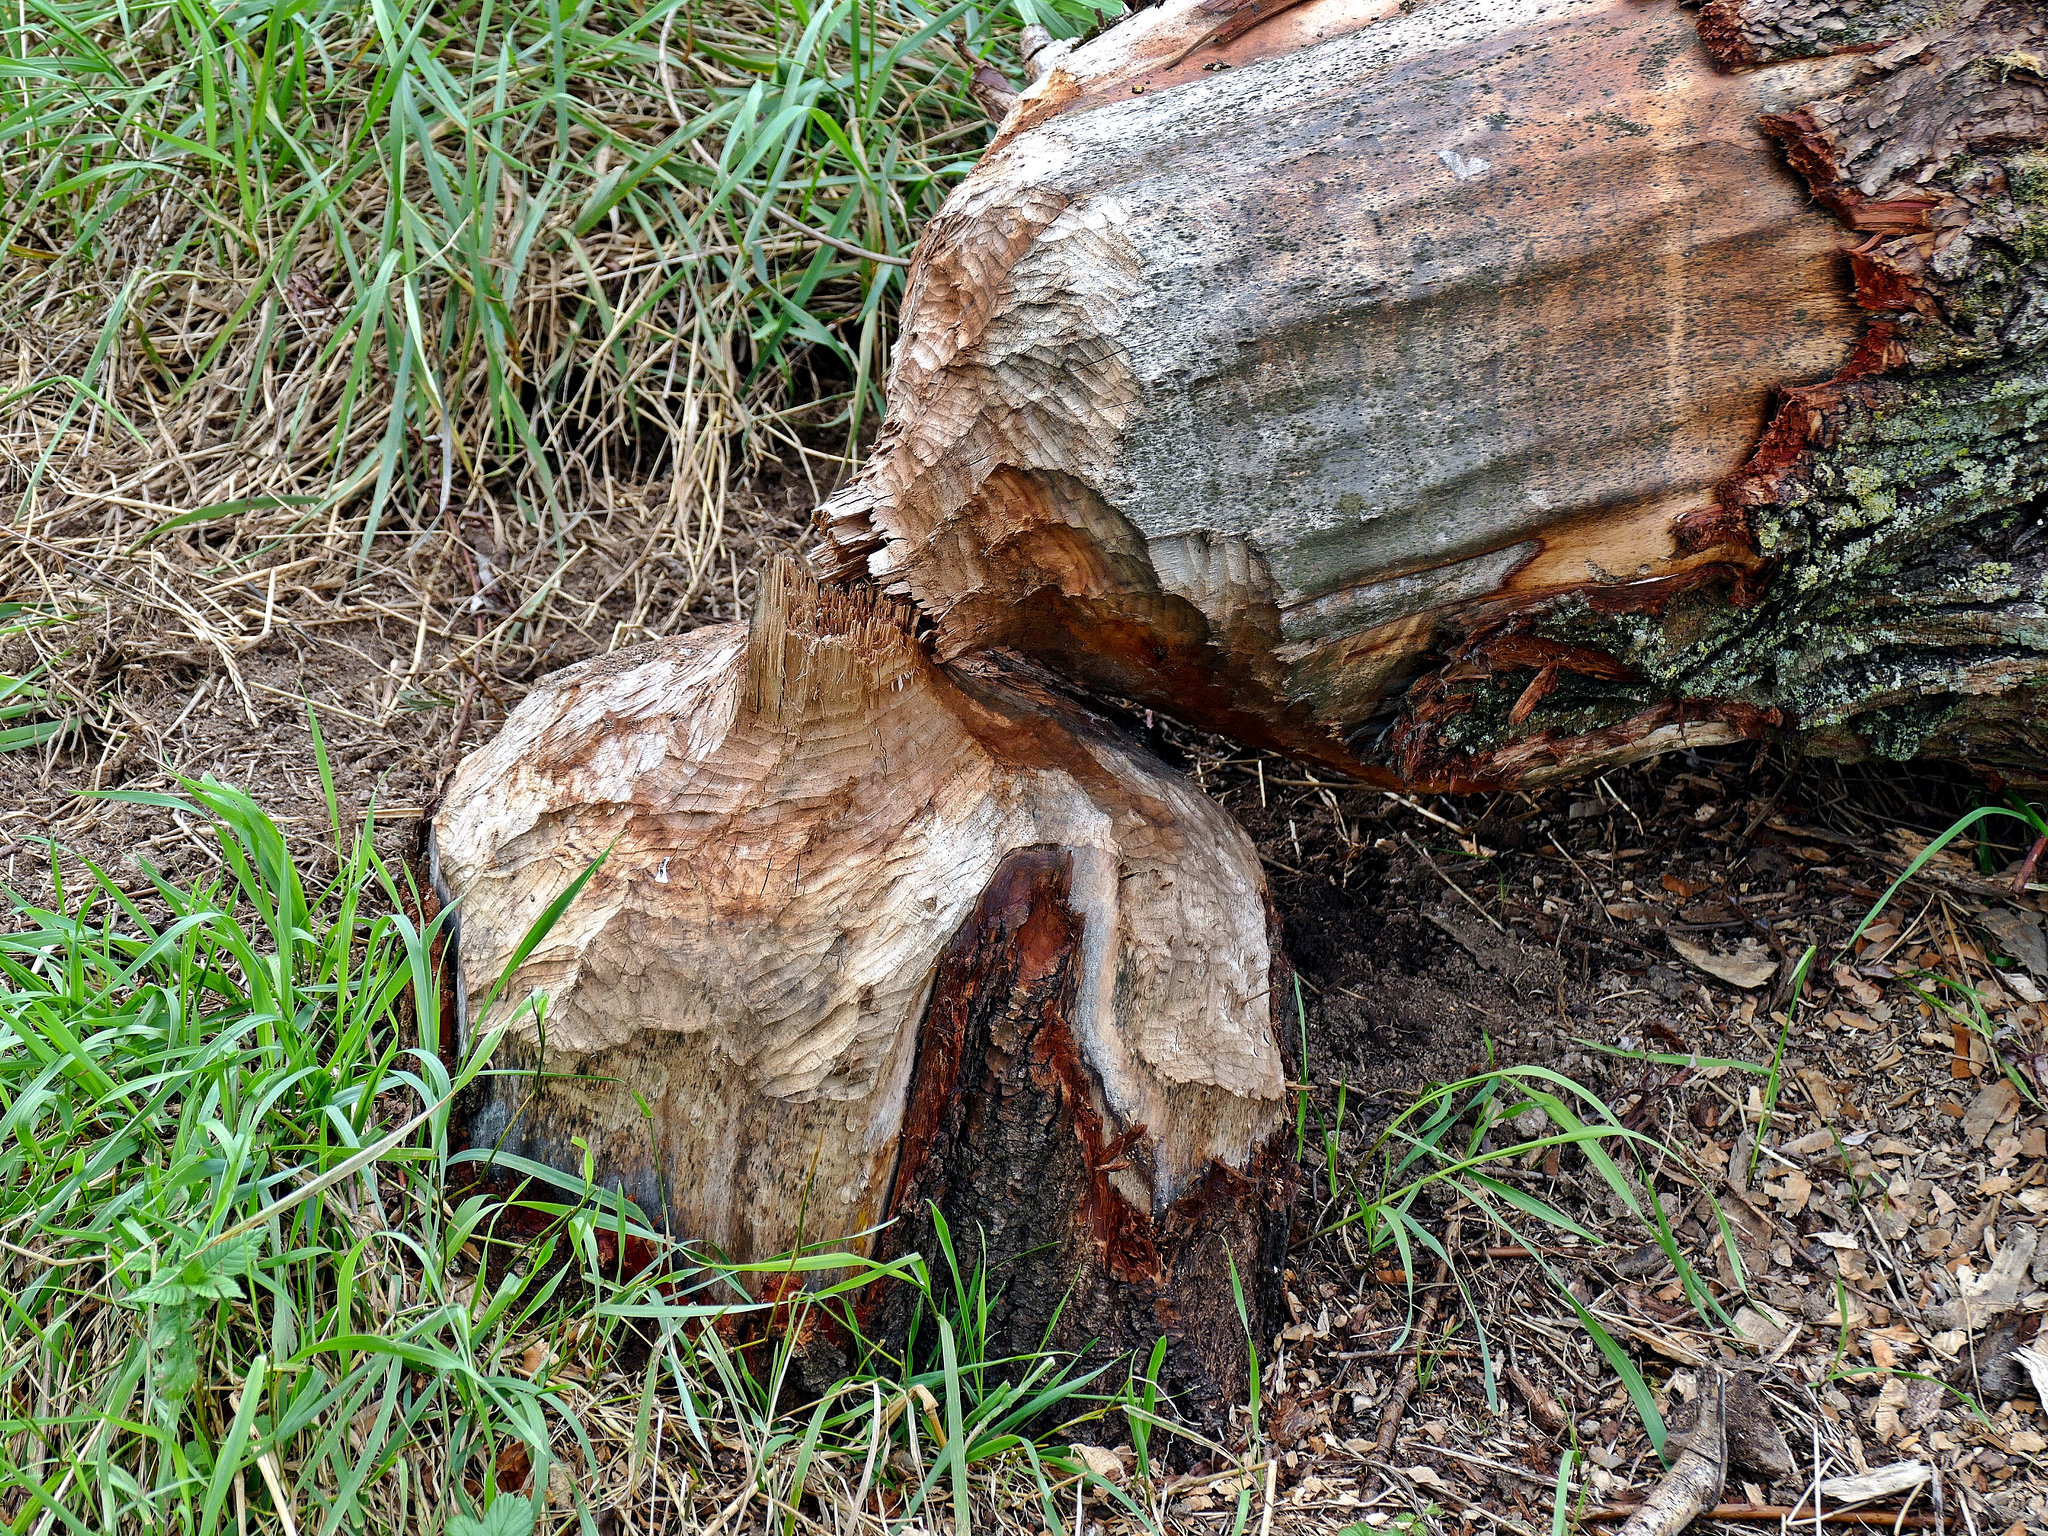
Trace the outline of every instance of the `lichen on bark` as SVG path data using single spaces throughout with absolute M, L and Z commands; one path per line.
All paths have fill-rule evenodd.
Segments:
M 1953 7 L 1948 0 L 1706 0 L 1699 21 L 1701 35 L 1718 60 L 1727 66 L 1741 67 L 1864 50 L 1916 32 Z

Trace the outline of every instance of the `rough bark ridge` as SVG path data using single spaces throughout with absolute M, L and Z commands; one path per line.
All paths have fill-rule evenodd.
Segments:
M 1204 794 L 1012 662 L 939 670 L 890 604 L 820 588 L 784 564 L 766 579 L 752 620 L 586 662 L 546 680 L 453 779 L 434 830 L 437 878 L 460 897 L 459 961 L 467 998 L 482 998 L 535 916 L 595 857 L 605 864 L 473 1031 L 510 1025 L 514 1073 L 495 1078 L 468 1116 L 470 1140 L 568 1170 L 579 1167 L 578 1136 L 597 1154 L 598 1175 L 684 1237 L 751 1262 L 809 1243 L 871 1248 L 876 1226 L 935 1197 L 945 1211 L 956 1159 L 995 1155 L 994 1143 L 956 1125 L 957 1095 L 984 1071 L 966 999 L 1029 1011 L 1045 964 L 1058 1008 L 1030 1036 L 1058 1058 L 1057 1082 L 1034 1089 L 1049 1144 L 1088 1177 L 1045 1186 L 999 1236 L 1012 1266 L 991 1281 L 1033 1296 L 1072 1282 L 1137 1285 L 1140 1298 L 1084 1297 L 1107 1322 L 1140 1305 L 1199 1315 L 1181 1286 L 1230 1254 L 1253 1270 L 1276 1211 L 1267 1150 L 1287 1122 L 1263 879 L 1250 841 Z M 1014 870 L 1051 862 L 1060 872 L 1023 940 L 1015 932 Z M 1217 1207 L 1201 1257 L 1177 1226 L 1192 1201 Z M 953 1210 L 965 1246 L 983 1215 L 979 1195 Z
M 1695 19 L 1667 0 L 1307 0 L 1244 32 L 1214 4 L 1168 1 L 1055 63 L 928 231 L 911 278 L 884 435 L 867 473 L 820 509 L 835 580 L 871 580 L 918 605 L 947 658 L 1012 647 L 1093 689 L 1352 770 L 1456 788 L 1542 780 L 1668 749 L 1795 731 L 1835 753 L 1962 750 L 1998 769 L 2036 763 L 2042 592 L 2026 543 L 2043 451 L 2033 434 L 2034 192 L 2041 7 L 2012 0 L 1919 8 L 1893 0 L 1716 0 Z M 1866 643 L 1815 607 L 1919 581 L 1913 614 Z
M 1954 11 L 1953 0 L 1707 0 L 1699 15 L 1699 34 L 1718 60 L 1733 68 L 1849 52 L 1870 51 L 1935 25 Z

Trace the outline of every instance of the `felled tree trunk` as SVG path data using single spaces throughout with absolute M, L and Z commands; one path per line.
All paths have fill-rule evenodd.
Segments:
M 510 1026 L 511 1064 L 468 1114 L 470 1142 L 573 1171 L 590 1148 L 600 1176 L 681 1237 L 746 1263 L 812 1246 L 888 1254 L 919 1247 L 942 1275 L 929 1212 L 944 1215 L 961 1261 L 1003 1294 L 992 1345 L 1028 1353 L 1055 1322 L 1055 1343 L 1128 1349 L 1171 1337 L 1170 1374 L 1190 1411 L 1210 1413 L 1245 1382 L 1245 1335 L 1233 1302 L 1233 1265 L 1262 1317 L 1284 1238 L 1286 1087 L 1263 875 L 1247 837 L 1201 792 L 1013 662 L 937 669 L 899 611 L 864 594 L 827 591 L 780 565 L 765 582 L 750 626 L 726 625 L 588 662 L 547 679 L 453 778 L 435 827 L 436 879 L 457 896 L 464 1006 L 480 1005 L 534 918 L 595 858 L 604 864 L 471 1033 Z
M 2038 780 L 2048 762 L 2048 534 L 2043 525 L 2048 307 L 2048 15 L 2030 0 L 1572 0 L 1170 0 L 1065 56 L 1021 98 L 992 149 L 925 233 L 910 280 L 885 429 L 867 471 L 823 508 L 831 580 L 875 583 L 921 610 L 945 659 L 1011 648 L 1092 689 L 1355 772 L 1447 788 L 1541 782 L 1670 749 L 1787 733 L 1836 756 L 1946 754 Z

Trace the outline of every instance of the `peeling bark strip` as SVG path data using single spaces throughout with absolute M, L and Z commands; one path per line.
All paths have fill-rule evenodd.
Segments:
M 751 1262 L 809 1243 L 872 1248 L 872 1229 L 937 1198 L 967 1255 L 985 1223 L 1020 1318 L 1080 1277 L 1075 1342 L 1201 1316 L 1225 1252 L 1253 1267 L 1279 1197 L 1268 1150 L 1288 1122 L 1263 880 L 1251 842 L 1205 795 L 1015 663 L 936 668 L 889 603 L 827 590 L 781 564 L 767 578 L 753 620 L 624 651 L 554 675 L 457 771 L 434 829 L 439 876 L 460 898 L 459 964 L 468 998 L 482 999 L 533 918 L 598 854 L 606 863 L 474 1030 L 501 1026 L 537 990 L 547 1006 L 513 1023 L 507 1054 L 523 1071 L 494 1078 L 469 1113 L 470 1140 L 577 1173 L 586 1142 L 606 1186 L 620 1188 L 678 1235 Z M 987 1115 L 1039 1115 L 1046 1158 L 1079 1171 L 1063 1181 L 1016 1159 L 1020 1142 Z M 1000 1166 L 1028 1184 L 1029 1212 L 1010 1211 L 985 1181 Z M 1217 1211 L 1201 1238 L 1181 1228 L 1195 1207 Z M 1022 1052 L 1008 1077 L 987 1053 Z
M 1055 62 L 927 232 L 912 271 L 883 437 L 865 473 L 821 508 L 832 580 L 874 583 L 930 620 L 943 658 L 1017 650 L 1089 688 L 1352 771 L 1450 788 L 1543 781 L 1667 750 L 1789 732 L 1842 756 L 1939 752 L 2038 778 L 2048 742 L 2035 715 L 2048 675 L 2048 553 L 2041 524 L 2040 329 L 2048 315 L 2043 7 L 2035 0 L 1713 0 L 1695 16 L 1670 0 L 1304 0 L 1249 26 L 1222 0 L 1168 0 Z

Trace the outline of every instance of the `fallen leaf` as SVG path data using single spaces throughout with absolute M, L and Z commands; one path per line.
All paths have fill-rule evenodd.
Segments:
M 2031 1228 L 2016 1226 L 1986 1272 L 1966 1279 L 1967 1269 L 1958 1273 L 1961 1294 L 1954 1302 L 1927 1307 L 1925 1315 L 1933 1325 L 1972 1331 L 2014 1307 L 2025 1284 L 2037 1242 Z
M 1812 1184 L 1805 1174 L 1798 1170 L 1792 1170 L 1778 1184 L 1765 1186 L 1765 1192 L 1776 1199 L 1783 1214 L 1797 1216 L 1804 1210 L 1812 1192 Z
M 1735 954 L 1722 955 L 1673 935 L 1667 935 L 1672 948 L 1692 966 L 1731 985 L 1747 990 L 1762 986 L 1776 975 L 1778 967 L 1777 959 L 1753 937 L 1745 937 Z
M 1859 975 L 1846 965 L 1837 965 L 1831 972 L 1832 979 L 1853 1001 L 1863 1008 L 1873 1007 L 1882 1000 L 1882 992 L 1879 987 Z
M 2021 1346 L 2012 1352 L 2013 1356 L 2025 1369 L 2034 1386 L 2037 1401 L 2048 1405 L 2048 1354 L 2031 1346 Z
M 1759 1307 L 1742 1306 L 1732 1320 L 1733 1331 L 1761 1349 L 1768 1350 L 1776 1347 L 1784 1338 L 1787 1326 L 1782 1317 L 1772 1317 Z
M 1817 1289 L 1806 1291 L 1802 1298 L 1802 1308 L 1808 1321 L 1830 1328 L 1858 1328 L 1868 1321 L 1868 1311 L 1853 1293 L 1824 1293 Z M 1845 1302 L 1847 1310 L 1846 1317 L 1842 1309 Z
M 2018 1109 L 2019 1093 L 2009 1079 L 2000 1076 L 1981 1090 L 1964 1112 L 1962 1129 L 1971 1146 L 1982 1147 L 1991 1130 L 1998 1124 L 2013 1117 Z
M 2035 976 L 2048 981 L 2048 931 L 2044 931 L 2043 920 L 2039 914 L 2007 908 L 1986 911 L 1977 922 L 1995 938 L 2001 950 Z
M 1895 1378 L 1886 1381 L 1881 1389 L 1873 1420 L 1873 1426 L 1880 1440 L 1887 1443 L 1898 1438 L 1902 1429 L 1900 1414 L 1907 1404 L 1906 1382 Z M 1889 1369 L 1885 1361 L 1877 1358 L 1875 1349 L 1872 1358 L 1882 1369 Z
M 1121 1460 L 1113 1451 L 1093 1445 L 1073 1444 L 1068 1447 L 1070 1457 L 1084 1467 L 1087 1472 L 1107 1482 L 1120 1483 L 1124 1480 L 1125 1470 Z
M 1816 1111 L 1823 1120 L 1833 1120 L 1840 1115 L 1840 1105 L 1834 1085 L 1822 1074 L 1811 1068 L 1800 1068 L 1796 1074 L 1800 1082 L 1806 1086 L 1814 1104 Z

